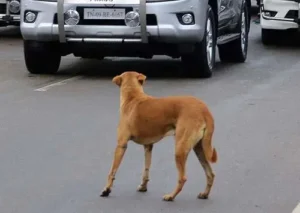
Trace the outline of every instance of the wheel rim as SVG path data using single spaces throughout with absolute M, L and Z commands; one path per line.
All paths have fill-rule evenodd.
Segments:
M 210 68 L 211 70 L 212 66 L 213 52 L 213 33 L 212 26 L 210 18 L 207 19 L 206 36 L 206 45 L 207 59 L 208 65 Z
M 241 45 L 243 54 L 245 55 L 246 41 L 246 23 L 245 12 L 244 10 L 242 14 L 241 27 Z

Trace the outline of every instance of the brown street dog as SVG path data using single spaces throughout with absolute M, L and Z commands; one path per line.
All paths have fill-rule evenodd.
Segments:
M 145 162 L 141 183 L 138 188 L 138 192 L 147 192 L 147 184 L 149 180 L 149 173 L 151 162 L 153 144 L 157 143 L 166 136 L 175 136 L 175 159 L 178 172 L 178 182 L 173 192 L 164 196 L 163 200 L 172 202 L 182 189 L 186 181 L 186 163 L 189 152 L 193 149 L 205 172 L 207 181 L 205 191 L 197 196 L 200 199 L 207 199 L 211 190 L 215 176 L 209 163 L 217 163 L 217 153 L 215 149 L 212 145 L 212 138 L 214 130 L 214 120 L 212 115 L 205 103 L 195 97 L 185 96 L 178 96 L 158 98 L 150 96 L 144 93 L 143 89 L 143 85 L 146 79 L 146 75 L 132 71 L 127 71 L 113 78 L 113 82 L 120 87 L 120 119 L 117 131 L 117 144 L 111 169 L 108 175 L 107 183 L 100 196 L 105 197 L 109 196 L 116 174 L 126 150 L 128 142 L 131 140 L 136 143 L 144 146 Z

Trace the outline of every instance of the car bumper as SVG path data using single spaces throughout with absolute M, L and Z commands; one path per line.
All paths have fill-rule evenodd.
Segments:
M 12 15 L 0 14 L 0 26 L 13 25 L 18 25 L 20 22 L 20 15 Z
M 289 29 L 298 29 L 299 27 L 299 12 L 300 8 L 299 3 L 295 0 L 294 1 L 290 0 L 264 0 L 262 5 L 261 12 L 261 27 L 264 29 L 286 30 Z
M 150 3 L 147 3 L 146 10 L 147 15 L 151 15 L 156 17 L 156 21 L 150 25 L 147 25 L 147 32 L 149 39 L 158 40 L 161 42 L 171 43 L 194 42 L 198 42 L 202 40 L 203 36 L 206 16 L 207 0 L 202 1 L 194 0 L 178 0 L 174 1 Z M 123 24 L 123 23 L 119 25 L 88 25 L 64 26 L 67 39 L 67 41 L 80 42 L 84 41 L 97 42 L 138 42 L 141 35 L 141 27 L 131 28 Z M 25 40 L 50 41 L 59 40 L 59 29 L 54 19 L 57 12 L 57 3 L 41 1 L 28 0 L 26 3 L 21 5 L 21 17 L 24 17 L 24 11 L 28 10 L 39 11 L 35 23 L 25 23 L 22 19 L 21 24 L 21 31 L 22 35 Z M 181 24 L 176 13 L 191 12 L 194 14 L 195 24 L 191 25 L 185 25 Z M 64 12 L 71 8 L 75 8 L 81 6 L 90 6 L 92 5 L 76 4 L 69 4 L 65 3 L 64 8 Z M 117 5 L 121 7 L 124 6 L 128 7 L 128 5 Z

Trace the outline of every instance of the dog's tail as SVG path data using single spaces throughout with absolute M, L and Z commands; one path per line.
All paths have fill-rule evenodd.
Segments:
M 212 119 L 210 119 L 208 123 L 207 121 L 207 125 L 205 129 L 203 137 L 201 141 L 202 141 L 202 145 L 205 156 L 208 161 L 212 163 L 216 163 L 218 159 L 217 151 L 216 150 L 212 145 L 212 138 L 214 130 L 214 124 Z

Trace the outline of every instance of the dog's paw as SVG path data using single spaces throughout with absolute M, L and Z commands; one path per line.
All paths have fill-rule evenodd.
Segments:
M 147 192 L 147 186 L 139 185 L 137 189 L 137 191 L 142 192 Z
M 111 192 L 111 189 L 107 188 L 103 190 L 100 196 L 103 197 L 108 197 Z
M 166 195 L 164 195 L 163 198 L 164 201 L 174 201 L 174 199 L 172 195 L 168 194 Z
M 198 195 L 198 199 L 208 199 L 208 194 L 204 193 L 201 193 Z

